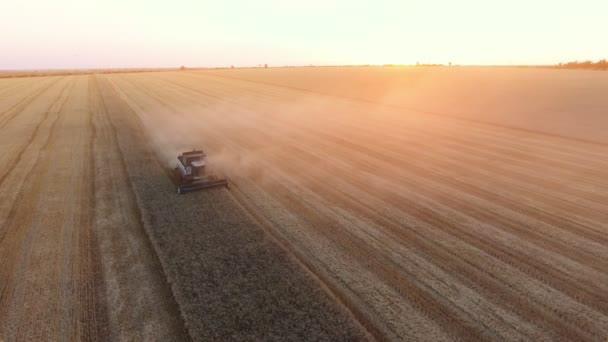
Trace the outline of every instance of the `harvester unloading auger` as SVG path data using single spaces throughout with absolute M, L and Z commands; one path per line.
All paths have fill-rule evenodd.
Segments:
M 223 186 L 227 187 L 229 186 L 227 180 L 222 178 L 218 178 L 212 175 L 207 175 L 205 169 L 206 164 L 204 159 L 207 155 L 201 150 L 191 150 L 193 151 L 181 153 L 177 158 L 178 162 L 175 171 L 176 177 L 178 182 L 177 187 L 177 193 L 182 194 L 188 192 L 211 188 Z

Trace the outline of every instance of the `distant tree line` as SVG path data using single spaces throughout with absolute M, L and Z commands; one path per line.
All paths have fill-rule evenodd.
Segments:
M 577 61 L 564 63 L 560 63 L 556 66 L 559 68 L 568 69 L 580 69 L 603 70 L 608 70 L 608 62 L 605 58 L 595 63 L 589 60 L 588 61 L 580 62 Z

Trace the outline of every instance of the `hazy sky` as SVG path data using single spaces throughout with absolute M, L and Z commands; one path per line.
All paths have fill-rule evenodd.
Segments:
M 115 0 L 96 1 L 84 0 L 0 0 L 0 69 L 43 68 L 131 67 L 256 65 L 267 63 L 271 65 L 342 64 L 429 63 L 488 64 L 539 64 L 575 60 L 608 58 L 608 0 L 516 0 L 504 1 L 482 0 L 424 0 L 415 1 L 377 0 L 373 1 L 341 0 L 261 0 L 253 1 L 221 0 L 211 1 L 177 0 L 167 1 Z

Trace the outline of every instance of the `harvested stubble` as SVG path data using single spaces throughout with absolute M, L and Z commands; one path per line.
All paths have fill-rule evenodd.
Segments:
M 141 126 L 132 110 L 114 92 L 110 84 L 103 81 L 102 91 L 110 117 L 116 129 L 119 143 L 138 204 L 142 210 L 144 225 L 157 252 L 172 288 L 191 336 L 196 340 L 314 340 L 339 341 L 368 339 L 367 335 L 346 311 L 335 303 L 314 279 L 249 217 L 236 206 L 225 190 L 218 189 L 181 196 L 175 194 L 173 185 L 149 148 Z
M 173 297 L 143 230 L 127 177 L 113 132 L 93 78 L 88 76 L 62 76 L 0 80 L 0 340 L 65 340 L 112 341 L 139 340 L 152 341 L 183 340 L 188 338 Z

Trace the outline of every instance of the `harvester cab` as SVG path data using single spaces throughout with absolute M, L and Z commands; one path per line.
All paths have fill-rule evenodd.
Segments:
M 201 150 L 191 150 L 193 151 L 181 153 L 177 158 L 178 162 L 175 171 L 176 177 L 178 181 L 177 188 L 177 193 L 181 194 L 187 192 L 222 186 L 228 187 L 228 183 L 226 179 L 220 178 L 207 174 L 205 169 L 206 165 L 205 160 L 206 154 Z

